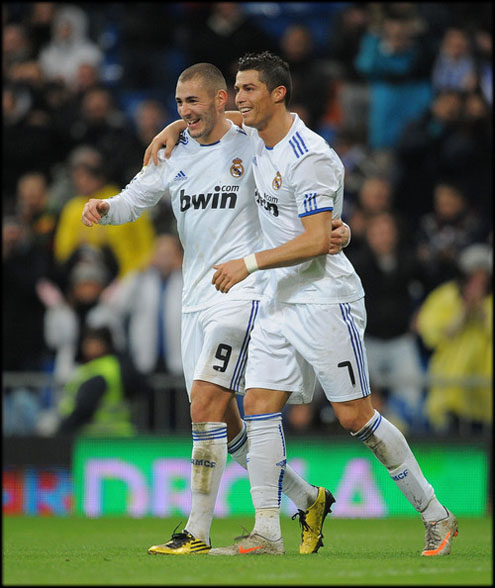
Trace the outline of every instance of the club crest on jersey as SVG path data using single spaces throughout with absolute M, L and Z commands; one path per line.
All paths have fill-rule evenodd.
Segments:
M 242 164 L 242 159 L 238 158 L 237 158 L 233 160 L 233 164 L 230 168 L 230 172 L 233 177 L 237 178 L 242 176 L 245 170 Z
M 272 185 L 273 189 L 278 190 L 281 188 L 282 184 L 282 178 L 280 172 L 277 171 L 277 172 L 272 182 Z

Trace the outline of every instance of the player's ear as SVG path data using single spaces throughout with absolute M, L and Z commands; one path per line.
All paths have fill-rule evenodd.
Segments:
M 226 90 L 222 89 L 218 90 L 215 98 L 218 107 L 224 107 L 226 104 L 228 99 L 228 95 L 226 91 Z
M 286 87 L 284 86 L 277 86 L 272 92 L 272 97 L 275 103 L 280 103 L 284 101 L 287 91 Z

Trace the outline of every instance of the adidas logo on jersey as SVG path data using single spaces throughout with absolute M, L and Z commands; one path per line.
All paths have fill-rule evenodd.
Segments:
M 237 194 L 235 193 L 240 188 L 237 186 L 215 186 L 213 193 L 202 193 L 190 195 L 186 194 L 184 189 L 181 189 L 180 194 L 180 211 L 184 212 L 190 208 L 199 209 L 205 209 L 209 207 L 213 209 L 218 209 L 235 208 L 237 200 Z M 232 191 L 220 191 L 225 188 Z
M 183 171 L 182 170 L 175 176 L 173 181 L 179 181 L 187 179 L 187 177 Z

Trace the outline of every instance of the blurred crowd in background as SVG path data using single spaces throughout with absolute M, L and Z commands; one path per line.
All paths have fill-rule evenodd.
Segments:
M 235 110 L 233 86 L 239 56 L 267 49 L 280 55 L 290 64 L 294 88 L 291 109 L 334 148 L 346 166 L 344 219 L 352 228 L 352 242 L 345 251 L 361 277 L 366 292 L 368 361 L 375 406 L 408 434 L 485 434 L 492 422 L 492 4 L 488 2 L 428 3 L 311 3 L 205 3 L 201 2 L 75 3 L 3 3 L 3 171 L 2 176 L 3 234 L 3 372 L 11 374 L 40 373 L 52 379 L 49 383 L 3 384 L 3 430 L 5 435 L 50 435 L 80 431 L 91 422 L 101 434 L 161 430 L 163 423 L 153 422 L 155 395 L 174 403 L 174 396 L 149 384 L 153 374 L 180 376 L 181 250 L 170 205 L 164 200 L 134 223 L 117 227 L 86 227 L 80 222 L 83 205 L 90 197 L 106 198 L 119 193 L 141 168 L 145 148 L 160 129 L 177 118 L 174 87 L 181 70 L 201 60 L 216 64 L 229 83 L 229 110 Z M 289 432 L 317 432 L 333 426 L 335 415 L 319 389 L 311 405 L 288 408 L 284 415 Z M 137 429 L 125 406 L 134 397 L 146 398 L 149 416 Z

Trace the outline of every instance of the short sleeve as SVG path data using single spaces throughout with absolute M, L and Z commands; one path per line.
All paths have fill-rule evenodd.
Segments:
M 333 158 L 330 153 L 310 153 L 295 165 L 290 180 L 295 194 L 299 218 L 325 211 L 332 211 L 334 208 L 336 195 L 343 185 L 344 175 L 343 165 L 337 158 Z

